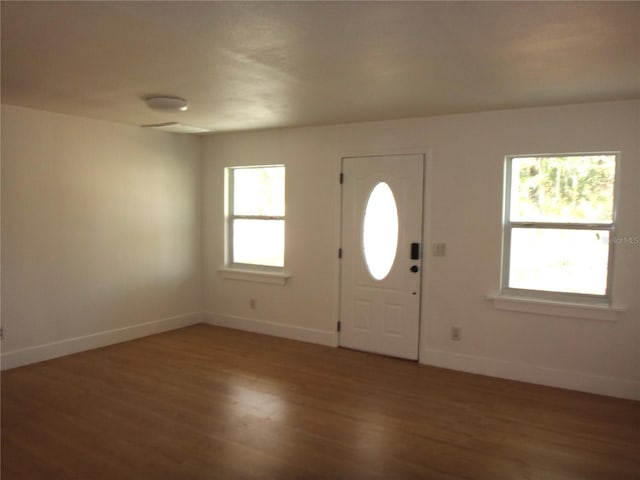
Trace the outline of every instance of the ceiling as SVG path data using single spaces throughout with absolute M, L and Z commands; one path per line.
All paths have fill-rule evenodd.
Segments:
M 175 121 L 216 131 L 232 131 L 390 119 L 509 108 L 640 98 L 640 2 L 177 2 L 169 1 L 21 2 L 1 1 L 2 103 L 136 125 Z M 186 97 L 192 106 L 184 113 L 157 113 L 147 108 L 141 99 L 154 93 Z

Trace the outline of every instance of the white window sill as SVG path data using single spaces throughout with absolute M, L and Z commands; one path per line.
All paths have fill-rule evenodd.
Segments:
M 276 272 L 255 270 L 241 269 L 225 267 L 220 267 L 218 270 L 220 277 L 225 279 L 252 282 L 281 285 L 285 285 L 290 277 L 290 274 L 286 272 Z
M 544 300 L 509 296 L 496 294 L 486 296 L 488 300 L 492 301 L 494 308 L 501 310 L 540 314 L 545 315 L 607 321 L 613 322 L 617 320 L 617 315 L 625 310 L 623 307 L 595 304 L 589 304 L 562 302 Z

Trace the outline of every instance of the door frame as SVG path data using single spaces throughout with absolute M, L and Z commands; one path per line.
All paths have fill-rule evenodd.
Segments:
M 336 217 L 335 230 L 336 234 L 335 243 L 336 258 L 334 298 L 334 326 L 335 338 L 334 345 L 340 348 L 340 333 L 337 329 L 340 320 L 342 296 L 342 263 L 338 255 L 342 240 L 342 230 L 343 192 L 340 177 L 342 171 L 343 159 L 348 158 L 408 155 L 422 155 L 424 159 L 423 184 L 422 251 L 421 262 L 421 289 L 419 315 L 418 362 L 422 363 L 427 352 L 423 352 L 423 347 L 427 345 L 427 332 L 428 310 L 431 263 L 431 237 L 430 233 L 431 207 L 431 171 L 432 167 L 431 154 L 431 147 L 425 146 L 396 148 L 381 150 L 364 150 L 346 151 L 338 154 L 336 161 L 336 184 L 338 202 L 335 207 Z

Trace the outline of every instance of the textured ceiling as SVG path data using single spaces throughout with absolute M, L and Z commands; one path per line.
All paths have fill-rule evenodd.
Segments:
M 1 2 L 2 102 L 70 114 L 138 125 L 174 121 L 224 131 L 327 124 L 618 99 L 640 98 L 640 2 L 170 2 Z M 152 94 L 168 94 L 186 97 L 192 105 L 186 113 L 165 114 L 149 110 L 140 98 Z

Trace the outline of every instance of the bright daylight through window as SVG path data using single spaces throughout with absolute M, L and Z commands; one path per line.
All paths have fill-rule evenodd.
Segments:
M 228 246 L 227 265 L 232 266 L 241 266 L 259 267 L 267 269 L 280 269 L 284 267 L 285 197 L 285 167 L 281 165 L 273 166 L 237 167 L 227 169 L 227 220 Z
M 524 294 L 535 297 L 563 300 L 611 300 L 611 273 L 615 227 L 615 185 L 617 154 L 585 154 L 508 157 L 506 163 L 505 192 L 505 206 L 502 283 L 504 293 Z
M 381 182 L 375 186 L 369 196 L 365 210 L 363 225 L 363 251 L 366 264 L 373 278 L 377 280 L 382 280 L 388 275 L 393 265 L 396 256 L 398 243 L 398 214 L 397 207 L 393 193 L 387 183 Z

